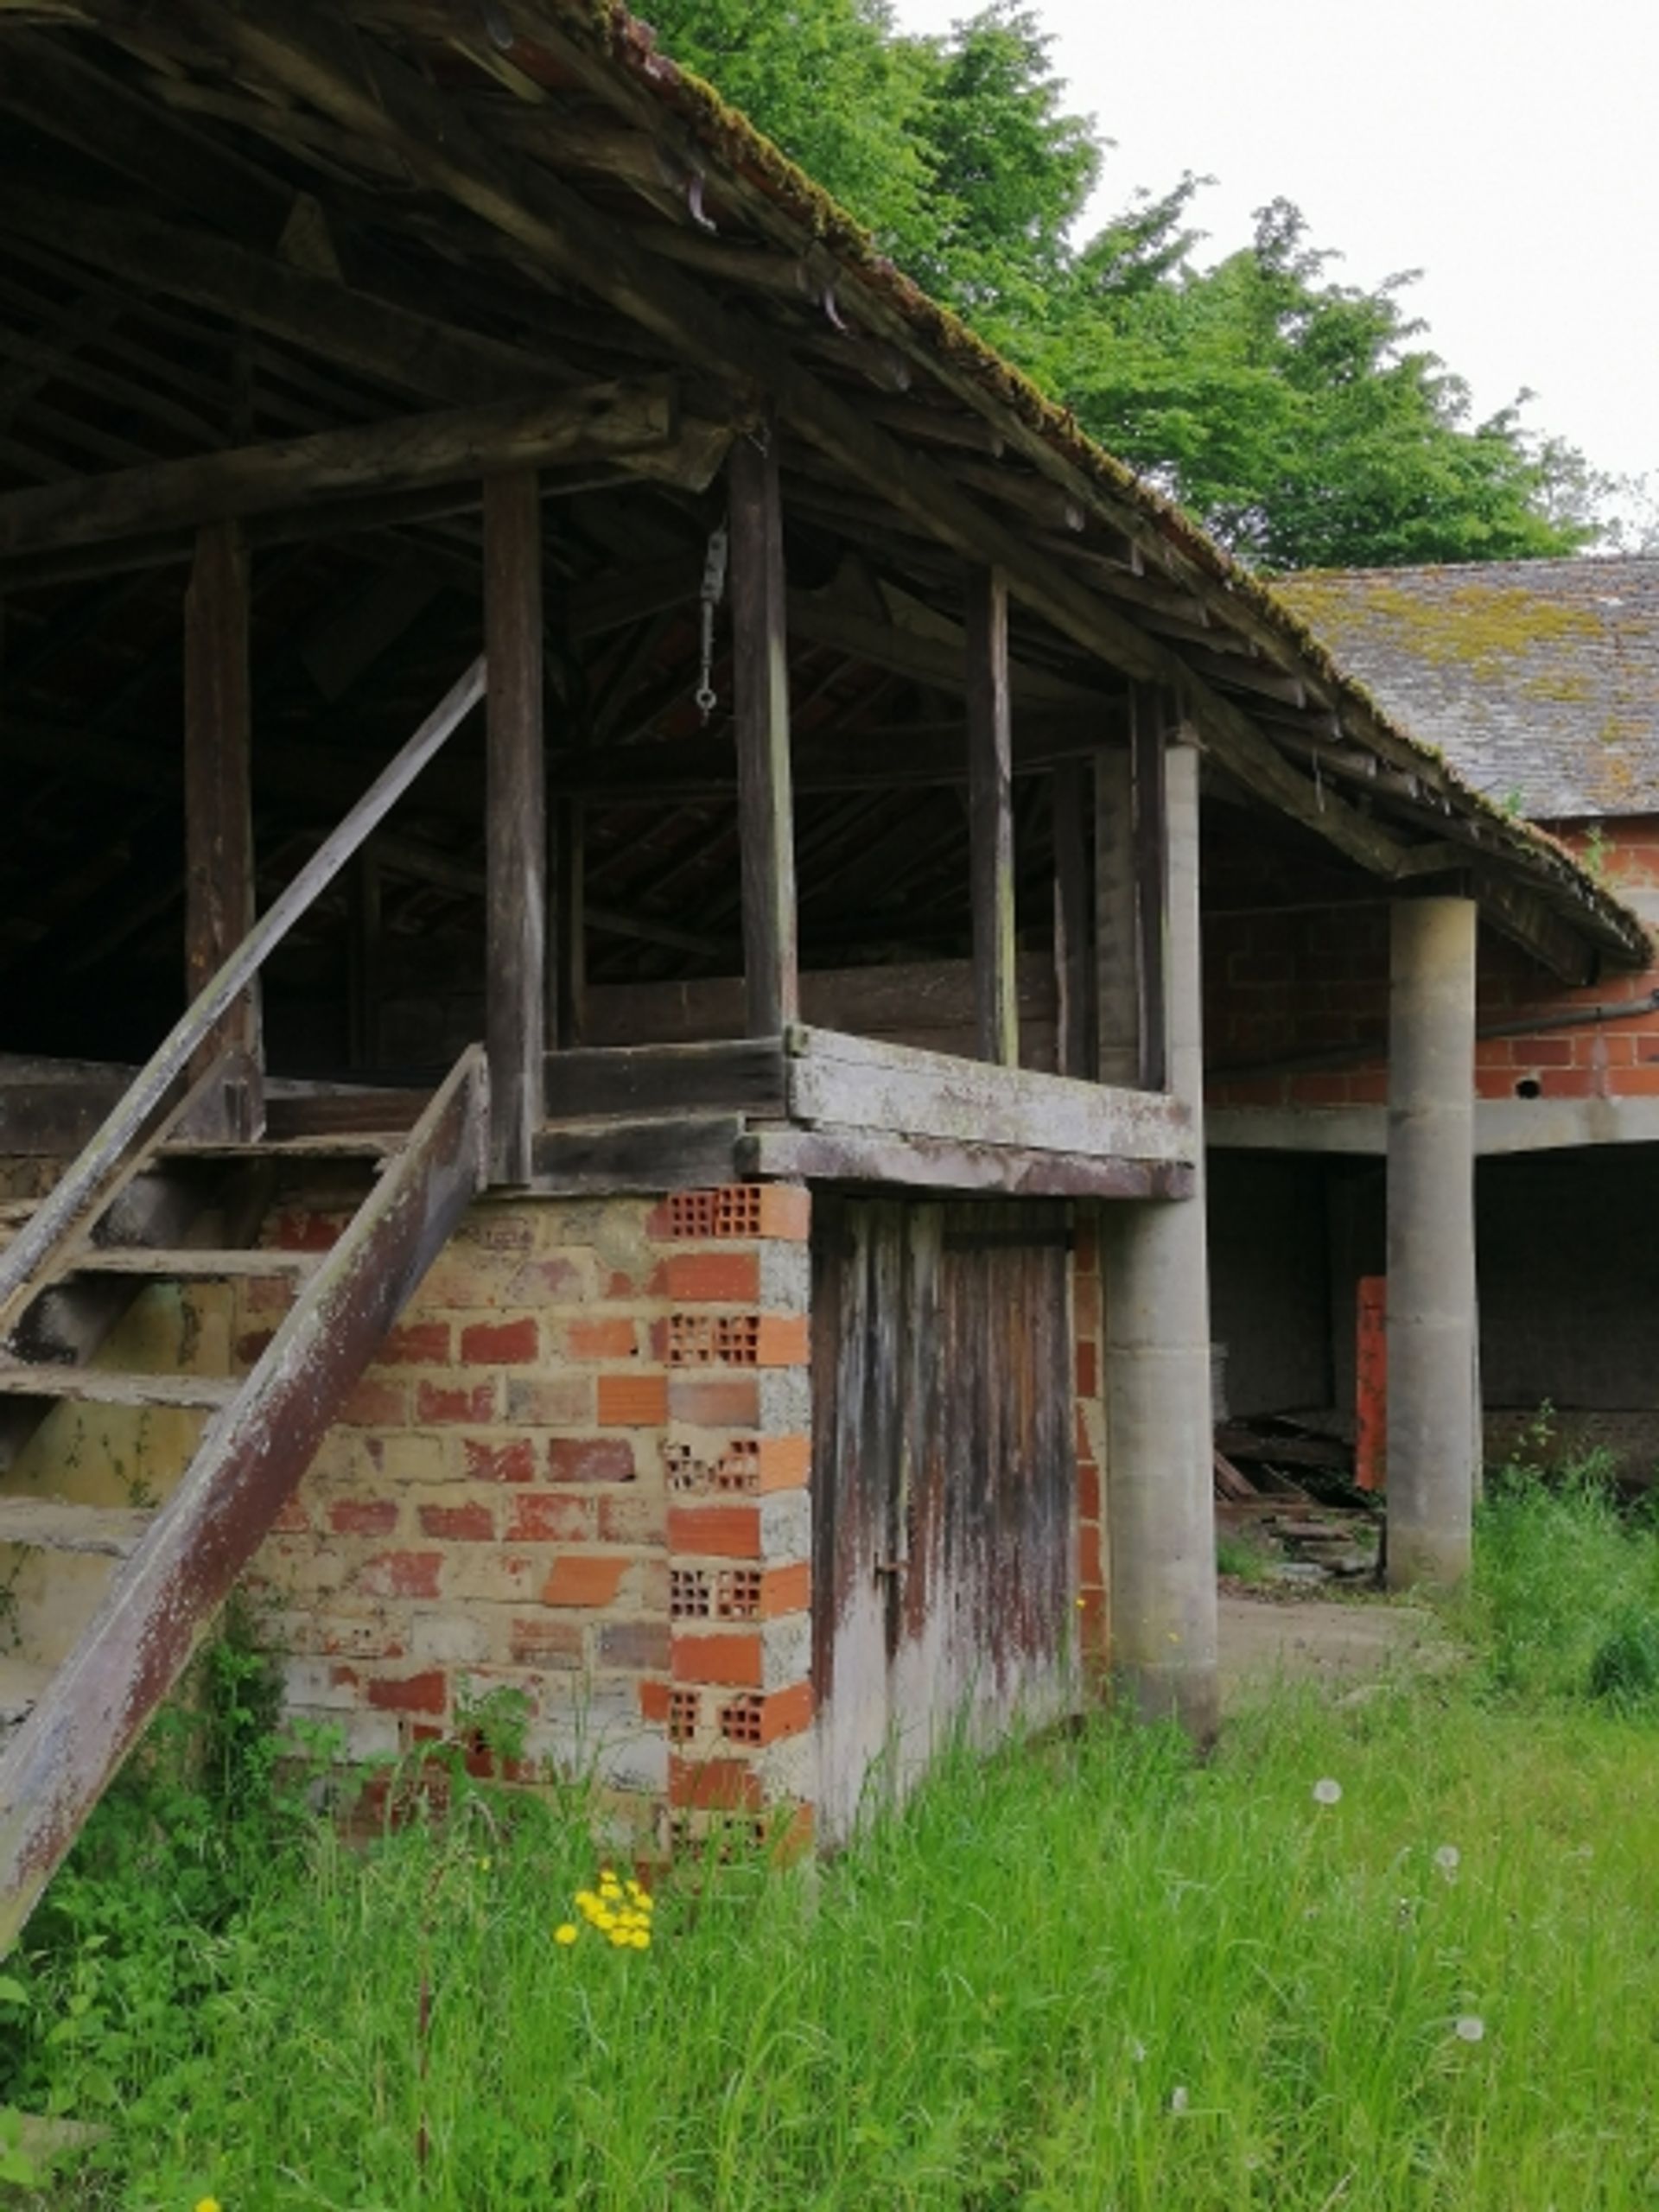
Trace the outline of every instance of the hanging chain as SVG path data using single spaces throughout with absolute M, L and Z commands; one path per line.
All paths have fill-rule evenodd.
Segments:
M 719 701 L 712 682 L 716 612 L 724 594 L 728 559 L 728 534 L 723 523 L 714 530 L 709 540 L 700 593 L 701 635 L 700 681 L 694 699 L 706 727 Z

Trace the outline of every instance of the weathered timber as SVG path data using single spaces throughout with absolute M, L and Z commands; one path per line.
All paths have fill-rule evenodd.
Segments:
M 303 1278 L 315 1272 L 322 1255 L 318 1253 L 258 1248 L 232 1249 L 102 1244 L 69 1254 L 54 1268 L 54 1279 L 114 1274 L 174 1281 L 185 1280 L 219 1281 L 248 1279 Z
M 142 1147 L 156 1135 L 191 1054 L 263 965 L 264 960 L 367 837 L 483 695 L 486 667 L 481 656 L 469 668 L 267 912 L 152 1055 L 89 1143 L 0 1257 L 0 1331 L 5 1330 L 31 1295 L 30 1279 L 50 1255 L 96 1217 L 123 1176 L 132 1173 Z
M 184 752 L 186 885 L 185 953 L 187 1001 L 194 1001 L 245 937 L 254 922 L 256 891 L 251 797 L 248 556 L 235 523 L 214 523 L 200 530 L 185 606 Z M 246 1076 L 222 1093 L 223 1135 L 245 1141 L 257 1135 L 264 1120 L 261 1011 L 257 981 L 251 979 L 197 1046 L 189 1063 L 194 1075 L 201 1076 L 224 1054 L 238 1054 Z
M 733 671 L 748 1032 L 756 1037 L 773 1037 L 798 1015 L 798 960 L 793 811 L 791 776 L 787 615 L 779 474 L 775 450 L 744 438 L 733 449 L 730 462 L 730 542 Z
M 1183 1198 L 1192 1195 L 1195 1170 L 1180 1163 L 1060 1154 L 1004 1144 L 988 1144 L 824 1125 L 810 1129 L 750 1130 L 736 1145 L 736 1166 L 741 1176 L 849 1184 L 1116 1199 Z
M 587 1027 L 587 918 L 585 908 L 586 844 L 586 810 L 581 799 L 566 797 L 555 808 L 554 860 L 555 872 L 555 923 L 550 1015 L 552 1039 L 562 1049 L 582 1045 Z
M 100 1793 L 181 1672 L 384 1337 L 486 1179 L 487 1071 L 476 1048 L 457 1065 L 408 1141 L 285 1317 L 264 1355 L 207 1430 L 188 1470 L 110 1588 L 79 1644 L 0 1758 L 0 1955 L 5 1953 Z
M 740 1115 L 669 1115 L 630 1121 L 614 1118 L 560 1124 L 538 1130 L 533 1141 L 534 1190 L 546 1196 L 631 1191 L 652 1192 L 716 1185 L 734 1179 L 736 1147 L 745 1128 Z
M 615 1115 L 634 1116 L 714 1108 L 758 1114 L 782 1114 L 785 1106 L 785 1060 L 781 1036 L 688 1044 L 608 1047 L 561 1051 L 548 1055 L 548 1122 Z
M 1008 678 L 1007 598 L 1005 581 L 993 570 L 977 569 L 967 581 L 966 656 L 970 882 L 977 1052 L 980 1058 L 1005 1067 L 1019 1065 L 1011 766 L 1011 715 Z
M 11 1360 L 0 1362 L 0 1395 L 69 1401 L 131 1408 L 165 1407 L 211 1411 L 228 1405 L 237 1386 L 225 1378 L 200 1376 L 137 1374 L 52 1363 L 26 1363 Z
M 547 834 L 543 770 L 542 544 L 539 494 L 534 473 L 518 472 L 486 481 L 485 508 L 485 626 L 489 669 L 486 825 L 486 1032 L 491 1077 L 491 1164 L 494 1181 L 522 1184 L 529 1175 L 531 1131 L 541 1117 L 546 1000 Z
M 1474 886 L 1483 917 L 1527 952 L 1560 982 L 1575 988 L 1595 982 L 1601 964 L 1594 949 L 1586 944 L 1581 931 L 1572 926 L 1520 885 L 1490 865 L 1479 865 L 1473 871 Z
M 401 418 L 34 487 L 0 497 L 0 555 L 35 554 L 60 547 L 142 536 L 367 492 L 400 491 L 523 468 L 632 454 L 671 444 L 678 429 L 678 395 L 672 378 L 658 377 L 580 387 L 533 399 Z
M 1132 715 L 1131 758 L 1139 1060 L 1136 1078 L 1141 1088 L 1157 1090 L 1166 1088 L 1169 1072 L 1168 940 L 1169 921 L 1168 817 L 1165 713 L 1158 696 L 1145 687 L 1137 687 Z
M 1032 1149 L 1192 1164 L 1192 1115 L 1185 1104 L 1162 1095 L 1118 1089 L 1012 1068 L 987 1066 L 916 1049 L 798 1026 L 787 1033 L 789 1116 L 793 1120 L 1025 1147 Z
M 118 1078 L 5 1084 L 0 1086 L 0 1156 L 63 1157 L 79 1152 L 120 1096 L 125 1084 Z
M 791 635 L 847 652 L 849 657 L 910 677 L 953 695 L 966 695 L 971 688 L 967 635 L 961 626 L 939 618 L 925 629 L 860 612 L 836 595 L 796 592 L 789 594 L 789 626 Z M 1102 713 L 1117 695 L 1108 683 L 1094 687 L 1027 662 L 1010 661 L 1008 677 L 1014 698 L 1020 703 L 1053 710 L 1074 709 L 1078 715 Z
M 1051 788 L 1051 815 L 1055 866 L 1054 905 L 1055 971 L 1058 1007 L 1058 1063 L 1061 1074 L 1085 1079 L 1096 1074 L 1093 1031 L 1095 985 L 1088 834 L 1094 796 L 1088 766 L 1083 761 L 1067 761 L 1055 766 Z
M 1140 1081 L 1141 1061 L 1133 770 L 1128 749 L 1102 752 L 1096 760 L 1094 782 L 1095 930 L 1095 1027 L 1097 1075 L 1102 1083 L 1135 1087 Z
M 42 1550 L 125 1558 L 137 1548 L 154 1517 L 151 1510 L 102 1508 L 33 1495 L 0 1496 L 0 1545 L 18 1545 Z

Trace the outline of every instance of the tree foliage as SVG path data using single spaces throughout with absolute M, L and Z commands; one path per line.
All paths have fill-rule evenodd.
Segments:
M 867 224 L 899 264 L 1027 369 L 1101 442 L 1179 501 L 1243 559 L 1272 569 L 1514 558 L 1574 550 L 1596 535 L 1592 510 L 1600 486 L 1573 448 L 1529 434 L 1516 404 L 1486 420 L 1472 420 L 1468 389 L 1427 346 L 1402 302 L 1410 277 L 1395 276 L 1370 290 L 1337 281 L 1296 208 L 1281 200 L 1260 211 L 1251 244 L 1205 268 L 1194 258 L 1193 201 L 1204 181 L 1188 175 L 1160 195 L 1141 194 L 1091 236 L 1081 226 L 1108 149 L 1092 118 L 1071 112 L 1035 13 L 1015 0 L 993 0 L 942 38 L 899 35 L 887 0 L 798 0 L 763 11 L 747 0 L 665 0 L 654 15 L 669 50 L 706 74 Z

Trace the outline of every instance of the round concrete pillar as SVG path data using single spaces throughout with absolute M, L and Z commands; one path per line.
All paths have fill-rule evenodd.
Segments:
M 1196 751 L 1180 744 L 1167 757 L 1168 884 L 1166 965 L 1170 1090 L 1192 1108 L 1199 1181 L 1190 1198 L 1102 1206 L 1108 1567 L 1112 1663 L 1123 1693 L 1146 1719 L 1177 1718 L 1200 1741 L 1209 1741 L 1217 1726 L 1217 1611 L 1207 1249 L 1203 1182 L 1203 1086 L 1198 897 L 1198 761 Z
M 1453 1586 L 1466 1576 L 1471 1560 L 1473 1502 L 1479 1454 L 1473 1156 L 1477 908 L 1469 899 L 1435 897 L 1397 901 L 1392 907 L 1388 1145 L 1387 1466 L 1389 1581 L 1391 1587 Z

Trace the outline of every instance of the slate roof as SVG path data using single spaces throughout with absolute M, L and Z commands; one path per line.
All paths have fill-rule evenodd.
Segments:
M 1581 558 L 1374 570 L 1309 572 L 1280 580 L 1278 592 L 1370 691 L 1389 715 L 1443 751 L 1465 778 L 1490 797 L 1545 822 L 1659 812 L 1659 556 Z

